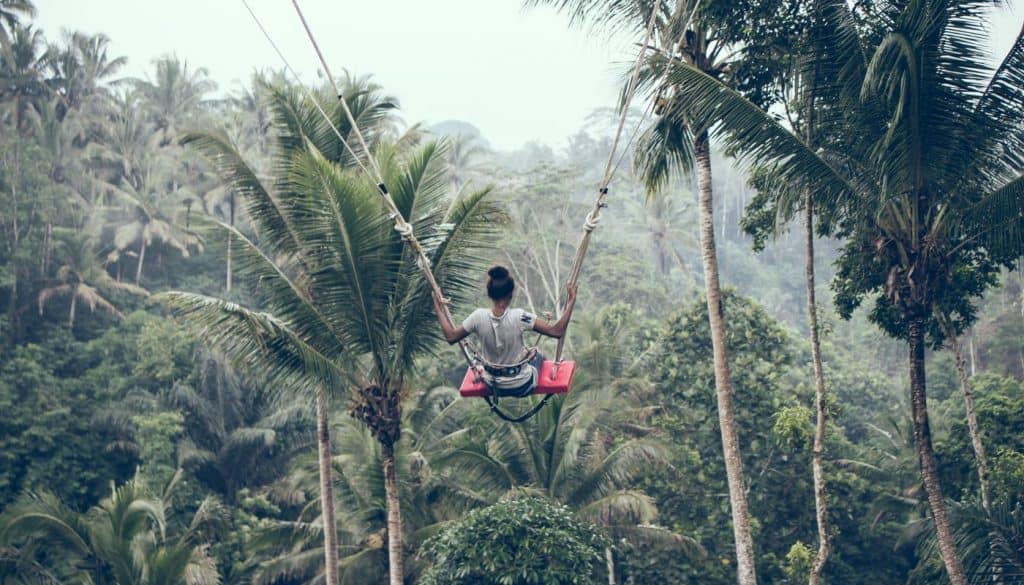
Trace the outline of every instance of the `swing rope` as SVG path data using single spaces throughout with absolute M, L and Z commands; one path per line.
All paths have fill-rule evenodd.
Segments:
M 314 94 L 302 83 L 301 79 L 289 63 L 271 36 L 246 0 L 241 0 L 251 17 L 297 82 L 305 89 L 305 96 L 311 102 L 364 174 L 374 181 L 387 210 L 389 216 L 395 223 L 395 229 L 412 250 L 416 258 L 416 262 L 434 297 L 440 301 L 441 315 L 450 325 L 454 323 L 448 307 L 448 301 L 445 297 L 430 268 L 431 263 L 422 245 L 415 236 L 412 225 L 406 221 L 388 191 L 380 168 L 371 153 L 367 143 L 344 96 L 330 71 L 322 52 L 302 11 L 296 0 L 292 3 L 298 15 L 320 61 L 324 72 L 341 105 L 347 119 L 369 165 L 365 164 L 349 143 L 323 108 Z M 463 339 L 459 344 L 467 363 L 472 367 L 477 365 L 475 353 Z
M 342 107 L 344 113 L 370 167 L 364 163 L 323 108 L 316 97 L 303 83 L 246 0 L 241 0 L 248 12 L 287 69 L 305 91 L 305 97 L 311 102 L 364 174 L 375 181 L 380 195 L 395 229 L 413 252 L 418 266 L 440 308 L 439 317 L 454 328 L 454 321 L 448 307 L 449 302 L 432 272 L 430 260 L 413 231 L 413 226 L 407 222 L 388 191 L 380 168 L 373 156 L 344 95 L 337 84 L 297 0 L 291 1 L 321 64 L 323 70 Z M 586 217 L 581 238 L 567 284 L 576 285 L 593 230 L 598 226 L 610 182 L 622 159 L 616 164 L 615 157 L 638 81 L 641 66 L 656 24 L 657 11 L 653 6 L 642 47 L 633 68 L 616 133 L 593 208 Z M 498 398 L 490 384 L 485 384 L 489 391 L 485 398 L 492 411 L 503 420 L 515 423 L 523 422 L 536 414 L 554 396 L 550 393 L 523 414 L 517 416 L 505 413 L 498 406 Z M 483 361 L 464 338 L 459 343 L 463 355 L 470 367 L 476 371 Z M 561 361 L 565 335 L 558 342 L 552 377 L 554 379 Z
M 615 162 L 619 144 L 639 79 L 642 64 L 651 40 L 657 20 L 658 10 L 653 4 L 640 51 L 634 64 L 631 77 L 626 87 L 625 98 L 620 115 L 615 136 L 613 141 L 594 203 L 583 224 L 581 237 L 567 281 L 566 288 L 576 286 L 589 245 L 593 231 L 598 227 L 603 209 L 607 207 L 605 200 L 608 193 L 608 187 L 619 165 Z M 556 378 L 558 370 L 562 362 L 562 356 L 566 334 L 558 339 L 551 376 L 552 380 Z

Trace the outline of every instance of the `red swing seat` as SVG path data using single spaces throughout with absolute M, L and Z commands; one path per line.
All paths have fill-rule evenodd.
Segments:
M 569 392 L 576 367 L 575 361 L 564 361 L 558 366 L 556 378 L 551 380 L 551 374 L 555 363 L 551 360 L 544 360 L 538 375 L 538 383 L 532 394 L 561 394 Z M 472 368 L 468 368 L 459 390 L 462 397 L 480 397 L 488 395 L 488 390 L 483 381 L 476 381 Z

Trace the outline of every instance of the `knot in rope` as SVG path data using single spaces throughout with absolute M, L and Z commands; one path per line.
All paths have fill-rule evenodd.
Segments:
M 394 229 L 399 233 L 403 240 L 410 242 L 413 240 L 414 236 L 413 231 L 413 227 L 410 223 L 400 220 L 401 221 L 396 221 Z
M 587 232 L 592 232 L 597 228 L 601 219 L 601 209 L 606 206 L 603 204 L 596 209 L 590 212 L 586 217 L 583 228 Z

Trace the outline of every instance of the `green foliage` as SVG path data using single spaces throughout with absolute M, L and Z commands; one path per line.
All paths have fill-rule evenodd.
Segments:
M 212 87 L 202 65 L 160 58 L 145 78 L 113 84 L 126 60 L 110 53 L 110 38 L 76 32 L 48 40 L 31 24 L 30 2 L 0 0 L 0 517 L 0 582 L 211 583 L 216 565 L 223 583 L 311 583 L 322 577 L 323 553 L 311 411 L 303 396 L 323 381 L 346 394 L 372 377 L 401 399 L 401 439 L 395 443 L 409 582 L 430 566 L 422 544 L 475 509 L 514 495 L 543 493 L 548 503 L 528 501 L 549 537 L 573 529 L 588 565 L 575 576 L 603 583 L 604 545 L 608 544 L 620 583 L 735 582 L 705 307 L 693 295 L 701 281 L 691 178 L 665 175 L 672 196 L 650 201 L 636 177 L 618 173 L 581 277 L 580 303 L 567 347 L 579 366 L 574 390 L 524 428 L 497 423 L 479 402 L 459 400 L 434 380 L 462 374 L 454 347 L 440 350 L 427 296 L 398 237 L 381 217 L 373 186 L 352 176 L 354 161 L 298 91 L 278 74 L 258 75 L 224 100 L 208 101 Z M 816 241 L 820 281 L 839 273 L 835 306 L 820 306 L 829 390 L 826 471 L 834 552 L 824 575 L 830 584 L 938 583 L 943 570 L 927 539 L 928 516 L 906 410 L 905 346 L 872 328 L 869 318 L 903 336 L 906 281 L 927 274 L 931 307 L 961 328 L 978 317 L 963 337 L 988 459 L 993 505 L 988 513 L 977 506 L 977 474 L 953 360 L 946 354 L 929 355 L 930 421 L 964 559 L 976 581 L 990 583 L 993 567 L 1019 567 L 1021 489 L 1024 484 L 1023 291 L 1010 253 L 1019 233 L 1019 199 L 1020 137 L 1001 130 L 1019 127 L 1022 42 L 1018 41 L 983 99 L 975 46 L 982 35 L 971 3 L 923 3 L 918 10 L 965 10 L 955 19 L 934 11 L 917 23 L 901 14 L 905 4 L 821 2 L 834 13 L 811 15 L 808 2 L 704 3 L 698 25 L 715 28 L 724 44 L 742 40 L 742 53 L 719 52 L 707 71 L 739 91 L 723 89 L 704 76 L 675 70 L 668 98 L 722 115 L 723 149 L 743 151 L 736 135 L 756 142 L 754 168 L 713 151 L 716 230 L 722 280 L 758 303 L 732 293 L 725 300 L 739 424 L 762 581 L 804 583 L 815 538 L 809 463 L 811 385 L 808 351 L 795 330 L 805 329 L 802 237 L 783 231 L 810 183 L 817 197 L 818 230 L 848 239 Z M 429 145 L 415 124 L 402 136 L 395 101 L 367 79 L 348 78 L 346 91 L 402 209 L 413 217 L 445 287 L 456 286 L 455 312 L 478 300 L 478 275 L 463 250 L 512 266 L 521 288 L 517 301 L 538 311 L 553 310 L 618 119 L 613 108 L 595 111 L 565 148 L 534 143 L 510 154 L 487 151 L 483 137 Z M 381 445 L 334 400 L 332 444 L 343 577 L 349 583 L 380 582 L 388 572 Z M 896 29 L 909 33 L 930 68 L 920 113 L 923 156 L 902 150 L 912 113 L 890 81 L 910 78 L 882 41 Z M 478 568 L 481 557 L 542 563 L 541 549 L 500 537 L 507 511 L 496 521 L 479 520 L 445 557 Z M 135 276 L 153 293 L 175 289 L 204 294 L 197 329 L 184 329 L 136 295 Z M 258 336 L 254 347 L 294 366 L 273 376 L 246 352 L 236 372 L 201 347 L 241 331 Z M 819 98 L 815 147 L 803 147 L 808 64 L 830 79 Z M 923 247 L 910 244 L 911 160 L 924 170 Z M 342 261 L 323 250 L 351 250 L 373 302 L 361 306 L 338 275 Z M 345 248 L 343 234 L 286 229 L 289 222 L 327 223 L 340 210 L 359 246 Z M 649 4 L 559 1 L 610 21 Z M 80 538 L 51 524 L 9 529 L 8 519 L 31 509 L 62 519 Z M 480 213 L 460 240 L 441 238 L 447 212 L 457 219 Z M 218 128 L 199 145 L 211 162 L 178 143 L 188 128 Z M 656 67 L 680 32 L 658 21 Z M 745 223 L 764 250 L 754 257 L 735 220 L 745 206 Z M 350 132 L 331 94 L 320 99 L 345 136 Z M 280 310 L 286 286 L 309 303 Z M 354 324 L 366 331 L 333 336 L 331 327 Z M 860 54 L 879 54 L 870 80 Z M 644 120 L 639 109 L 627 116 L 627 132 Z M 478 534 L 494 535 L 488 547 L 474 550 Z M 319 310 L 336 312 L 337 319 L 317 320 Z M 338 362 L 361 374 L 358 386 Z M 805 59 L 824 46 L 827 60 Z M 328 198 L 317 178 L 336 188 Z
M 695 537 L 708 551 L 708 561 L 689 567 L 691 575 L 705 574 L 711 583 L 735 578 L 729 550 L 732 540 L 728 499 L 712 495 L 727 493 L 717 417 L 713 365 L 706 357 L 712 350 L 705 300 L 697 297 L 669 319 L 659 342 L 652 375 L 662 407 L 653 420 L 675 446 L 672 468 L 651 471 L 644 483 L 659 503 L 663 522 L 681 532 Z M 799 412 L 803 399 L 786 385 L 786 369 L 794 360 L 789 335 L 755 303 L 727 290 L 723 298 L 726 321 L 731 325 L 727 333 L 737 423 L 745 468 L 757 486 L 750 501 L 755 527 L 774 524 L 777 518 L 806 518 L 793 523 L 805 529 L 813 527 L 813 508 L 804 505 L 811 492 L 807 467 L 810 454 L 806 444 L 780 443 L 773 428 L 778 418 L 791 419 L 786 413 Z M 772 554 L 783 557 L 789 544 L 774 538 L 773 546 L 762 549 L 762 563 Z M 770 566 L 760 570 L 765 575 L 774 574 Z
M 786 566 L 785 572 L 790 582 L 799 583 L 806 581 L 810 573 L 816 552 L 814 549 L 802 542 L 796 541 L 785 556 Z
M 515 498 L 473 511 L 424 544 L 423 554 L 431 565 L 421 581 L 425 584 L 486 584 L 497 583 L 505 585 L 549 584 L 597 584 L 602 582 L 600 575 L 604 547 L 609 545 L 596 529 L 575 519 L 567 508 L 536 498 Z
M 5 506 L 24 490 L 50 489 L 77 506 L 94 502 L 105 490 L 110 477 L 122 477 L 130 470 L 132 459 L 116 453 L 106 453 L 104 447 L 109 437 L 94 425 L 94 415 L 116 398 L 110 387 L 91 378 L 102 366 L 81 373 L 82 377 L 68 376 L 62 371 L 68 360 L 65 343 L 58 343 L 59 349 L 29 345 L 17 347 L 0 366 L 0 406 L 5 414 L 0 421 L 0 503 Z M 72 352 L 83 352 L 84 347 L 71 343 Z
M 165 411 L 152 414 L 133 416 L 131 420 L 135 427 L 135 439 L 141 445 L 140 456 L 141 467 L 140 474 L 146 481 L 151 490 L 156 491 L 168 483 L 177 469 L 175 458 L 175 444 L 184 431 L 184 418 L 180 412 Z
M 24 496 L 0 518 L 0 543 L 17 549 L 26 565 L 34 563 L 47 567 L 64 582 L 113 583 L 124 585 L 149 585 L 217 582 L 218 577 L 216 569 L 199 537 L 210 528 L 217 506 L 209 500 L 203 503 L 182 531 L 170 533 L 168 501 L 153 496 L 137 479 L 117 487 L 111 486 L 111 495 L 84 514 L 74 511 L 50 493 Z M 20 570 L 15 566 L 14 577 L 20 576 Z

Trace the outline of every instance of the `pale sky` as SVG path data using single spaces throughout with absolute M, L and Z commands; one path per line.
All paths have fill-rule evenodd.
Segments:
M 566 17 L 546 8 L 522 9 L 522 0 L 303 0 L 299 1 L 334 72 L 346 68 L 357 74 L 371 73 L 387 92 L 399 98 L 405 121 L 433 123 L 455 118 L 475 124 L 495 148 L 514 149 L 533 138 L 557 148 L 582 127 L 586 116 L 594 109 L 614 105 L 621 78 L 639 39 L 598 37 L 579 29 L 568 29 Z M 125 75 L 146 77 L 154 58 L 173 52 L 194 66 L 206 66 L 222 91 L 233 89 L 255 69 L 283 66 L 239 0 L 34 0 L 39 11 L 36 21 L 50 39 L 56 39 L 62 28 L 109 35 L 113 54 L 130 58 Z M 289 0 L 248 0 L 293 67 L 307 81 L 315 80 L 318 62 Z M 1024 0 L 1011 0 L 1012 10 L 1000 10 L 993 22 L 994 53 L 1003 54 L 1019 31 L 1024 13 Z

